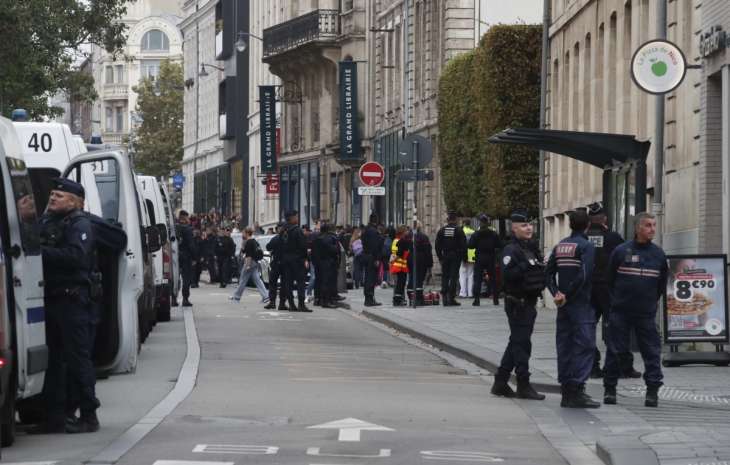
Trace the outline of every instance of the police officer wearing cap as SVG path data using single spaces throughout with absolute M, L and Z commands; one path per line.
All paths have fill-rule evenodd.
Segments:
M 535 306 L 538 299 L 545 287 L 545 280 L 543 258 L 537 245 L 532 241 L 533 229 L 526 210 L 519 209 L 510 214 L 512 234 L 510 241 L 503 249 L 502 260 L 503 281 L 505 292 L 505 311 L 508 317 L 510 332 L 509 342 L 503 356 L 491 391 L 494 395 L 536 400 L 543 400 L 545 396 L 536 392 L 530 383 L 529 361 L 532 347 L 531 338 L 537 313 Z M 517 379 L 517 393 L 513 391 L 508 382 L 513 369 Z
M 299 215 L 297 210 L 291 210 L 285 213 L 286 225 L 282 234 L 282 264 L 284 271 L 285 285 L 290 311 L 312 312 L 305 304 L 305 287 L 307 260 L 307 244 L 306 239 L 299 225 Z M 298 301 L 298 308 L 295 304 L 293 298 L 294 282 L 296 282 L 297 295 Z
M 98 319 L 96 306 L 93 301 L 92 276 L 96 269 L 96 258 L 92 225 L 88 217 L 82 213 L 85 194 L 83 186 L 69 179 L 55 179 L 50 195 L 46 213 L 40 218 L 42 260 L 44 269 L 46 324 L 46 343 L 48 347 L 49 357 L 43 392 L 47 410 L 47 421 L 29 432 L 38 434 L 49 433 L 82 433 L 98 431 L 99 427 L 96 411 L 100 404 L 95 393 L 95 373 L 92 358 L 95 329 Z M 70 398 L 79 402 L 80 418 L 75 418 L 75 412 L 68 412 L 67 408 Z
M 599 201 L 588 206 L 588 212 L 591 223 L 587 232 L 588 240 L 593 243 L 596 251 L 594 269 L 592 276 L 591 303 L 595 311 L 597 321 L 601 320 L 603 328 L 602 335 L 605 343 L 608 337 L 608 314 L 610 307 L 610 296 L 607 279 L 609 257 L 615 248 L 624 242 L 622 236 L 608 228 L 608 220 L 603 206 Z M 630 350 L 618 355 L 621 375 L 628 378 L 637 378 L 642 375 L 633 368 L 633 355 Z M 603 378 L 603 371 L 600 366 L 601 353 L 596 347 L 591 377 L 596 378 Z
M 576 408 L 599 408 L 600 404 L 592 400 L 585 392 L 585 383 L 590 375 L 595 347 L 595 313 L 590 304 L 591 288 L 595 249 L 585 234 L 590 222 L 586 211 L 580 210 L 570 214 L 571 235 L 558 243 L 554 248 L 547 265 L 547 286 L 558 308 L 556 327 L 556 336 L 558 371 L 558 380 L 561 385 L 562 396 L 561 407 Z
M 193 263 L 197 258 L 197 246 L 193 237 L 193 233 L 188 212 L 184 210 L 180 210 L 178 217 L 178 234 L 179 260 L 180 272 L 182 280 L 182 293 L 183 299 L 182 306 L 187 307 L 193 306 L 189 299 L 191 283 L 193 282 Z
M 443 227 L 438 231 L 435 242 L 435 251 L 442 267 L 442 281 L 441 292 L 444 306 L 459 306 L 460 304 L 455 298 L 458 285 L 459 269 L 461 265 L 461 261 L 467 250 L 466 237 L 462 228 L 457 225 L 457 217 L 455 212 L 448 212 L 447 225 Z
M 278 282 L 281 277 L 281 287 L 280 300 L 278 309 L 283 311 L 288 310 L 285 302 L 287 294 L 285 287 L 285 283 L 284 272 L 282 262 L 283 241 L 282 236 L 284 231 L 285 223 L 282 222 L 277 225 L 277 235 L 272 238 L 266 245 L 266 249 L 270 252 L 270 261 L 269 280 L 268 284 L 269 288 L 269 303 L 263 308 L 268 309 L 275 309 L 276 305 L 277 291 L 279 286 Z
M 488 290 L 492 297 L 494 305 L 499 305 L 499 291 L 496 280 L 496 259 L 498 251 L 502 248 L 502 243 L 497 233 L 489 227 L 489 219 L 487 215 L 483 214 L 479 216 L 480 225 L 480 229 L 471 235 L 468 246 L 475 249 L 474 284 L 473 293 L 474 297 L 473 306 L 479 306 L 482 284 L 484 280 L 484 272 L 488 273 L 489 277 L 488 282 Z

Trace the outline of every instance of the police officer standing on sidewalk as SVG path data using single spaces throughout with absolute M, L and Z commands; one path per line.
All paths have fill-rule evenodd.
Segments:
M 609 230 L 607 223 L 607 216 L 601 203 L 597 202 L 588 206 L 588 212 L 590 219 L 590 225 L 587 233 L 588 239 L 596 249 L 594 269 L 592 276 L 591 302 L 596 314 L 596 321 L 602 320 L 604 342 L 608 342 L 608 314 L 610 307 L 610 296 L 607 279 L 609 258 L 616 247 L 622 244 L 624 240 L 620 234 Z M 629 351 L 619 355 L 621 377 L 637 378 L 642 375 L 633 368 L 633 353 Z M 596 378 L 603 378 L 603 371 L 600 366 L 601 356 L 600 351 L 596 347 L 591 377 Z
M 364 288 L 365 306 L 378 306 L 382 304 L 377 302 L 374 297 L 374 290 L 377 278 L 377 275 L 383 250 L 384 240 L 377 228 L 378 218 L 374 213 L 370 215 L 369 222 L 363 233 L 361 238 L 363 250 L 362 255 L 365 270 L 364 283 Z
M 312 312 L 305 304 L 305 285 L 307 261 L 307 246 L 306 239 L 299 225 L 299 215 L 297 210 L 286 211 L 285 218 L 287 223 L 282 234 L 282 265 L 285 271 L 284 275 L 286 283 L 287 298 L 289 302 L 290 311 Z M 294 305 L 293 294 L 295 280 L 296 284 L 298 303 L 298 307 Z
M 455 212 L 448 212 L 447 225 L 443 227 L 438 231 L 435 242 L 435 252 L 441 264 L 442 270 L 442 281 L 441 292 L 444 306 L 458 306 L 461 304 L 455 299 L 459 276 L 459 270 L 462 259 L 466 253 L 467 248 L 466 239 L 463 229 L 458 226 L 457 221 L 457 217 Z
M 277 293 L 280 277 L 281 279 L 281 285 L 280 300 L 278 310 L 283 311 L 288 310 L 285 302 L 287 294 L 282 260 L 283 243 L 282 236 L 285 227 L 285 223 L 279 223 L 277 226 L 277 235 L 272 238 L 266 245 L 266 249 L 270 252 L 270 261 L 269 280 L 268 284 L 269 288 L 269 303 L 263 308 L 268 309 L 276 309 L 276 304 Z
M 509 342 L 503 356 L 491 391 L 494 395 L 536 400 L 543 400 L 545 396 L 535 391 L 530 382 L 529 362 L 532 347 L 531 338 L 537 313 L 535 306 L 538 299 L 545 287 L 545 279 L 543 259 L 537 245 L 532 241 L 533 229 L 526 210 L 518 209 L 511 213 L 512 232 L 511 241 L 504 247 L 502 256 L 503 276 L 505 292 L 505 311 L 508 317 L 510 332 Z M 508 383 L 512 370 L 514 370 L 517 378 L 517 394 L 512 390 Z
M 502 248 L 502 243 L 497 233 L 489 228 L 489 219 L 487 215 L 483 214 L 479 216 L 480 225 L 480 229 L 473 234 L 469 241 L 469 247 L 476 249 L 473 284 L 474 288 L 473 293 L 474 297 L 473 306 L 479 306 L 480 302 L 481 290 L 485 272 L 489 274 L 488 288 L 492 297 L 494 305 L 499 305 L 499 291 L 496 279 L 496 259 L 498 251 Z
M 595 251 L 593 244 L 589 242 L 585 233 L 589 225 L 588 215 L 583 210 L 570 213 L 571 235 L 561 241 L 554 247 L 547 266 L 547 285 L 558 308 L 556 327 L 556 333 L 558 376 L 562 394 L 561 407 L 578 408 L 599 408 L 600 404 L 592 400 L 585 392 L 585 382 L 589 378 L 593 361 L 595 346 L 595 313 L 590 304 L 591 288 Z
M 33 434 L 94 432 L 100 429 L 96 411 L 100 404 L 95 394 L 95 374 L 92 355 L 95 326 L 98 322 L 95 305 L 93 301 L 92 276 L 96 269 L 96 257 L 92 224 L 88 217 L 82 213 L 85 193 L 82 185 L 67 179 L 60 178 L 55 180 L 49 199 L 47 213 L 40 219 L 41 233 L 41 245 L 45 282 L 46 334 L 49 357 L 43 392 L 47 410 L 47 422 L 28 432 Z M 81 418 L 67 417 L 67 399 L 78 399 Z M 69 392 L 74 388 L 79 392 Z
M 182 285 L 183 307 L 189 307 L 193 305 L 189 300 L 191 283 L 193 280 L 193 262 L 197 257 L 197 249 L 194 241 L 192 229 L 188 212 L 182 209 L 178 215 L 179 260 L 180 272 L 182 279 Z
M 662 248 L 652 243 L 656 230 L 656 220 L 653 214 L 643 212 L 636 215 L 635 238 L 617 247 L 611 255 L 608 270 L 608 282 L 611 295 L 611 309 L 609 315 L 609 338 L 604 377 L 604 404 L 616 404 L 616 386 L 620 374 L 619 354 L 629 351 L 630 331 L 634 328 L 639 349 L 645 366 L 644 378 L 647 388 L 645 407 L 658 407 L 658 390 L 663 384 L 663 376 L 661 368 L 661 342 L 656 323 L 657 302 L 666 289 L 668 274 L 667 258 Z
M 236 246 L 231 236 L 231 232 L 230 228 L 221 228 L 218 237 L 216 238 L 215 253 L 218 265 L 220 280 L 219 288 L 224 288 L 230 283 L 232 271 L 231 262 L 234 258 Z
M 322 307 L 327 308 L 338 308 L 337 293 L 337 277 L 340 247 L 338 238 L 333 234 L 332 227 L 327 221 L 320 222 L 320 231 L 314 240 L 312 246 L 312 259 L 318 261 L 317 278 L 320 282 L 319 286 L 320 292 L 320 302 Z

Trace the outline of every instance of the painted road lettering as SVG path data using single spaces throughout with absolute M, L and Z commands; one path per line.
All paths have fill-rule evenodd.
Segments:
M 422 458 L 428 460 L 457 461 L 480 462 L 494 463 L 503 462 L 505 460 L 490 453 L 470 451 L 421 451 Z
M 318 447 L 311 447 L 307 449 L 307 455 L 313 456 L 328 457 L 355 458 L 386 458 L 391 456 L 391 449 L 380 449 L 378 454 L 374 455 L 345 454 L 339 454 L 321 453 L 321 449 Z

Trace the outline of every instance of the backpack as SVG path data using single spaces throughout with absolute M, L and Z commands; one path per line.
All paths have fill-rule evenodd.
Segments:
M 255 247 L 254 253 L 253 255 L 253 259 L 258 262 L 264 258 L 264 253 L 260 246 L 260 244 L 256 240 L 252 238 L 250 240 L 254 241 Z

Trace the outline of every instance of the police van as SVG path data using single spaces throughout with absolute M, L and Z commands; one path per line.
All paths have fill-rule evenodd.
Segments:
M 172 299 L 172 285 L 173 281 L 172 270 L 173 266 L 172 259 L 172 242 L 174 238 L 174 228 L 170 228 L 168 211 L 160 184 L 154 176 L 137 175 L 151 225 L 157 227 L 160 235 L 161 248 L 152 254 L 154 278 L 156 293 L 155 301 L 157 321 L 169 321 Z
M 0 433 L 2 446 L 12 445 L 15 435 L 15 411 L 17 402 L 34 397 L 41 393 L 48 360 L 48 353 L 45 340 L 44 286 L 40 242 L 37 230 L 37 214 L 29 173 L 24 161 L 20 142 L 11 121 L 0 116 L 0 244 L 2 248 L 0 252 L 0 307 L 3 311 L 0 315 Z
M 171 287 L 172 301 L 176 306 L 177 297 L 181 287 L 181 279 L 179 263 L 179 246 L 177 230 L 171 198 L 166 185 L 162 181 L 159 184 L 162 197 L 169 237 L 171 253 L 171 269 L 170 274 L 172 282 Z

